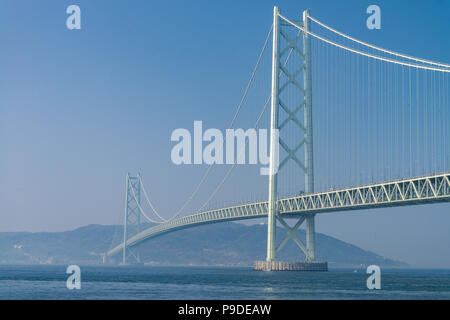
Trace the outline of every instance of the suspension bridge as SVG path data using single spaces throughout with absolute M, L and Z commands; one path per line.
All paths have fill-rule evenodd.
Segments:
M 265 112 L 270 107 L 268 123 L 270 130 L 269 145 L 270 153 L 267 200 L 258 201 L 212 209 L 205 209 L 219 193 L 237 165 L 231 166 L 203 204 L 189 216 L 182 214 L 195 197 L 215 166 L 210 165 L 187 200 L 171 218 L 165 218 L 156 210 L 145 189 L 140 175 L 134 176 L 127 175 L 123 239 L 105 254 L 105 259 L 121 254 L 123 264 L 141 262 L 139 245 L 148 240 L 171 232 L 206 224 L 248 219 L 267 218 L 267 260 L 255 262 L 255 270 L 327 270 L 327 262 L 317 261 L 315 253 L 315 215 L 330 212 L 450 202 L 450 112 L 448 83 L 450 65 L 414 57 L 382 48 L 354 38 L 331 27 L 311 16 L 309 10 L 304 11 L 301 20 L 287 19 L 275 6 L 272 25 L 230 126 L 232 128 L 244 105 L 271 37 L 272 43 L 269 97 L 265 97 L 254 127 L 260 126 Z M 276 255 L 291 238 L 305 255 L 305 262 L 284 262 L 276 260 Z M 276 235 L 277 222 L 288 230 L 286 238 L 278 242 Z M 301 241 L 295 232 L 305 222 L 306 242 Z M 142 230 L 142 217 L 155 225 Z M 143 208 L 143 197 L 153 213 L 149 215 Z

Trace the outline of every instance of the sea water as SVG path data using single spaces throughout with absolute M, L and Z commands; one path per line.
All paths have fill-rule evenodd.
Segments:
M 412 269 L 381 269 L 381 290 L 369 290 L 366 283 L 369 276 L 364 269 L 331 269 L 327 272 L 297 272 L 293 271 L 275 272 L 254 271 L 251 267 L 168 267 L 132 266 L 81 266 L 81 289 L 69 290 L 65 284 L 70 275 L 66 273 L 67 266 L 42 265 L 0 265 L 0 299 L 450 299 L 450 270 Z

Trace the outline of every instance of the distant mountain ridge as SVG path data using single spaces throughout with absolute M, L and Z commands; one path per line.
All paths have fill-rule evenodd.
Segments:
M 167 234 L 144 242 L 141 248 L 141 257 L 146 264 L 157 265 L 250 266 L 256 260 L 265 260 L 266 246 L 266 225 L 254 225 L 250 226 L 229 222 L 196 227 Z M 61 232 L 48 232 L 30 233 L 26 232 L 10 233 L 0 233 L 0 263 L 71 264 L 97 264 L 101 262 L 100 254 L 108 250 L 113 240 L 120 241 L 121 226 L 88 225 L 71 231 Z M 387 267 L 406 267 L 405 263 L 385 258 L 381 256 L 353 245 L 323 234 L 316 233 L 316 256 L 318 260 L 327 261 L 331 267 L 358 267 L 374 264 Z M 294 242 L 289 241 L 276 257 L 280 260 L 289 261 L 304 261 L 304 255 Z M 277 228 L 277 237 L 282 240 L 286 233 L 284 229 Z M 299 230 L 298 235 L 301 240 L 305 241 L 305 230 Z

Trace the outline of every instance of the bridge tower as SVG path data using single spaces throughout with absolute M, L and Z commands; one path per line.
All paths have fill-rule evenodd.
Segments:
M 129 247 L 127 245 L 127 239 L 131 236 L 140 232 L 141 230 L 141 215 L 140 211 L 141 199 L 141 177 L 139 173 L 137 176 L 131 176 L 127 172 L 126 179 L 126 190 L 125 201 L 124 222 L 123 243 L 124 243 L 122 255 L 122 265 L 141 263 L 140 256 L 140 250 L 139 246 Z
M 294 160 L 305 174 L 305 190 L 306 194 L 314 192 L 313 145 L 312 98 L 311 65 L 311 58 L 310 37 L 307 32 L 302 31 L 296 37 L 292 38 L 282 30 L 284 26 L 288 27 L 280 17 L 279 7 L 274 7 L 273 26 L 272 78 L 271 96 L 270 135 L 270 163 L 268 221 L 267 254 L 266 261 L 255 262 L 255 268 L 261 270 L 327 270 L 327 263 L 317 263 L 315 257 L 315 230 L 314 215 L 301 216 L 292 228 L 277 212 L 277 184 L 278 172 L 288 160 Z M 289 239 L 293 240 L 306 255 L 306 263 L 276 262 L 276 255 Z M 287 121 L 293 121 L 303 133 L 303 140 L 291 148 L 278 133 L 285 126 Z M 280 94 L 289 84 L 298 89 L 303 97 L 302 105 L 294 110 L 280 99 Z M 281 56 L 290 51 L 298 54 L 303 62 L 302 66 L 292 74 L 281 64 Z M 276 227 L 277 221 L 287 229 L 289 235 L 276 247 Z M 306 220 L 306 247 L 297 237 L 296 230 Z M 303 20 L 298 23 L 305 31 L 309 31 L 309 10 L 304 10 L 303 15 Z M 278 163 L 278 144 L 286 151 L 287 157 Z M 279 125 L 278 120 L 280 110 L 288 113 L 288 120 Z M 295 152 L 304 146 L 304 160 L 303 164 L 297 157 Z M 282 36 L 287 44 L 287 48 L 280 48 L 280 40 Z M 280 78 L 283 73 L 287 82 L 280 86 Z M 303 83 L 298 83 L 297 76 L 303 73 Z M 296 118 L 303 108 L 303 120 Z M 299 47 L 298 40 L 302 40 L 303 46 Z

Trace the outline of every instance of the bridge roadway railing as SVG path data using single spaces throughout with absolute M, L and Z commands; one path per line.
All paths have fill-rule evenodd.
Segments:
M 336 211 L 352 210 L 420 204 L 436 202 L 450 202 L 450 172 L 438 174 L 414 178 L 398 180 L 388 182 L 322 192 L 318 193 L 299 195 L 278 200 L 278 213 L 286 217 Z M 267 214 L 268 202 L 264 201 L 211 210 L 179 218 L 151 227 L 128 239 L 127 246 L 134 246 L 147 239 L 170 232 L 199 225 L 224 221 L 230 221 L 265 217 Z M 123 250 L 123 243 L 108 252 L 107 256 L 112 256 Z

